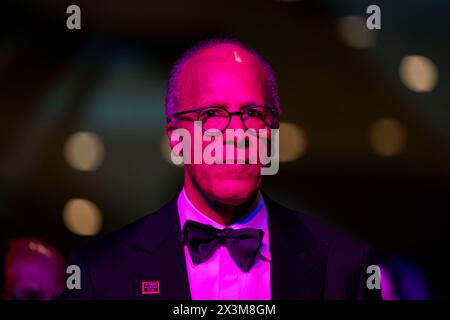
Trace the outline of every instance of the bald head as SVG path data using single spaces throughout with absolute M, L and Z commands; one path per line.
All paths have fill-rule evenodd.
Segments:
M 169 81 L 166 103 L 167 124 L 166 129 L 172 148 L 176 147 L 176 139 L 172 140 L 173 131 L 188 133 L 193 138 L 193 143 L 188 142 L 191 155 L 200 149 L 204 155 L 208 148 L 208 139 L 196 140 L 194 121 L 202 116 L 209 129 L 232 131 L 237 135 L 228 135 L 222 140 L 214 138 L 216 148 L 213 152 L 226 157 L 217 163 L 184 163 L 184 183 L 187 194 L 207 211 L 209 207 L 203 201 L 218 203 L 232 207 L 243 205 L 254 198 L 261 183 L 261 168 L 266 165 L 260 161 L 251 163 L 249 159 L 257 155 L 257 141 L 251 142 L 244 132 L 249 128 L 260 129 L 255 123 L 267 125 L 273 130 L 278 127 L 279 106 L 275 79 L 269 65 L 257 54 L 240 43 L 227 40 L 213 40 L 199 45 L 185 53 L 173 68 Z M 239 154 L 242 163 L 233 163 Z M 226 158 L 227 164 L 221 163 Z M 221 217 L 220 219 L 232 219 Z
M 230 102 L 231 97 L 245 104 L 246 97 L 241 95 L 250 90 L 259 91 L 259 95 L 265 100 L 258 103 L 273 106 L 280 112 L 276 80 L 272 70 L 268 63 L 258 54 L 253 50 L 246 47 L 238 41 L 228 40 L 211 40 L 201 43 L 184 53 L 174 66 L 170 74 L 166 97 L 166 115 L 170 118 L 175 112 L 202 107 L 200 104 L 211 103 L 220 104 L 220 100 L 226 100 Z M 213 97 L 217 101 L 206 101 L 208 96 Z M 247 99 L 249 103 L 256 102 Z

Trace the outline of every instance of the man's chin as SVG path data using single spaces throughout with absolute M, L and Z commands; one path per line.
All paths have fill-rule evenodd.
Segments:
M 233 180 L 226 180 L 216 184 L 221 187 L 215 188 L 210 196 L 217 201 L 224 204 L 229 205 L 237 206 L 242 204 L 250 198 L 258 187 L 254 182 L 249 182 Z

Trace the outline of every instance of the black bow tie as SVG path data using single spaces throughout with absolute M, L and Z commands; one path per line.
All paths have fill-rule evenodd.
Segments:
M 217 229 L 209 225 L 202 224 L 191 220 L 186 220 L 183 230 L 184 240 L 187 244 L 190 255 L 194 264 L 197 265 L 208 259 L 221 245 L 225 245 L 235 263 L 245 272 L 248 272 L 252 265 L 261 246 L 264 233 L 263 230 L 252 228 L 244 228 L 238 229 L 226 228 L 222 230 Z

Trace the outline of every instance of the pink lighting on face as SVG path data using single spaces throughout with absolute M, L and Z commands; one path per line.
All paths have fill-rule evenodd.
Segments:
M 186 62 L 179 76 L 177 85 L 178 99 L 178 107 L 176 111 L 180 112 L 195 108 L 202 108 L 208 106 L 220 106 L 225 108 L 230 112 L 236 112 L 249 105 L 271 105 L 268 83 L 268 76 L 260 61 L 247 51 L 234 45 L 228 44 L 222 44 L 210 47 L 197 53 Z M 202 191 L 209 198 L 221 203 L 229 205 L 239 205 L 251 197 L 261 184 L 261 164 L 197 164 L 184 164 L 185 176 L 185 186 L 190 197 L 194 198 L 191 186 Z M 245 135 L 241 134 L 232 141 L 223 140 L 223 148 L 229 147 L 237 159 L 238 152 L 243 150 L 245 154 L 250 154 L 250 146 L 244 146 Z M 233 116 L 227 128 L 236 130 L 240 129 L 244 132 L 245 128 L 239 116 Z M 176 121 L 176 128 L 186 129 L 194 138 L 194 126 L 192 121 Z M 201 141 L 193 141 L 192 145 L 197 144 L 203 152 L 210 143 Z M 170 146 L 175 147 L 176 142 L 172 141 Z M 171 136 L 173 130 L 168 134 Z

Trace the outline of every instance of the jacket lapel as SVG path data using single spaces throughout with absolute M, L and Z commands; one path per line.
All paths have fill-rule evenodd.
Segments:
M 269 241 L 271 257 L 271 300 L 285 299 L 314 300 L 323 299 L 327 252 L 327 247 L 317 241 L 308 229 L 294 213 L 278 204 L 263 193 L 264 199 L 267 207 L 269 222 Z M 143 296 L 145 298 L 191 300 L 189 285 L 177 205 L 177 196 L 159 210 L 147 217 L 133 238 L 130 244 L 142 252 L 141 259 L 145 272 L 141 275 L 135 275 L 144 281 L 148 279 L 160 281 L 160 294 Z
M 326 269 L 327 247 L 319 243 L 295 213 L 281 206 L 264 194 L 264 197 L 267 208 L 269 219 L 269 243 L 271 255 L 271 296 L 272 300 L 288 299 L 303 300 L 318 300 L 323 298 Z
M 154 294 L 143 296 L 144 298 L 161 299 L 168 299 L 191 300 L 183 245 L 177 205 L 177 196 L 159 210 L 148 217 L 140 228 L 131 242 L 131 244 L 142 251 L 144 256 L 142 258 L 146 269 L 144 277 L 160 282 L 160 294 Z

